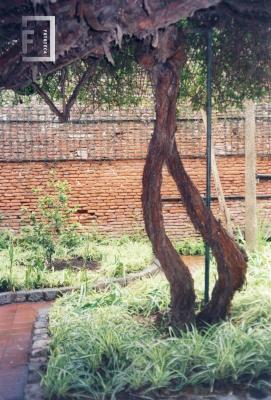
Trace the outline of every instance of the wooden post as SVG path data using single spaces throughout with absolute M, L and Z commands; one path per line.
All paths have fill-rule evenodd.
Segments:
M 245 236 L 247 247 L 249 251 L 254 251 L 257 246 L 257 225 L 256 202 L 256 134 L 255 111 L 255 104 L 250 100 L 245 102 Z
M 218 199 L 218 202 L 221 214 L 224 216 L 227 230 L 230 235 L 233 236 L 233 225 L 231 219 L 229 210 L 226 204 L 225 198 L 220 178 L 216 160 L 214 147 L 212 142 L 211 149 L 211 158 L 212 172 L 214 180 L 214 183 Z M 204 109 L 201 109 L 201 113 L 203 122 L 204 123 L 205 131 L 207 128 L 207 120 L 206 113 Z

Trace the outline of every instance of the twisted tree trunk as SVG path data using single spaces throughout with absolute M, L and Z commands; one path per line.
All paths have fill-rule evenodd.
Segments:
M 148 153 L 144 169 L 143 178 L 143 189 L 142 200 L 145 225 L 147 233 L 152 243 L 154 252 L 156 256 L 159 260 L 162 268 L 170 284 L 171 300 L 171 320 L 173 325 L 182 328 L 186 324 L 194 323 L 194 315 L 195 297 L 192 277 L 188 269 L 179 256 L 166 234 L 163 221 L 161 197 L 162 168 L 174 142 L 174 136 L 176 128 L 176 103 L 179 85 L 179 68 L 183 61 L 183 57 L 179 53 L 174 56 L 164 63 L 161 62 L 154 65 L 151 71 L 152 78 L 155 88 L 156 110 L 156 119 L 153 136 L 150 142 Z
M 178 187 L 188 214 L 196 230 L 200 232 L 204 240 L 211 248 L 213 254 L 217 261 L 218 279 L 213 290 L 211 300 L 199 314 L 197 317 L 198 323 L 213 323 L 225 318 L 229 311 L 230 304 L 234 294 L 237 290 L 241 288 L 245 280 L 246 266 L 247 259 L 245 254 L 223 227 L 219 221 L 217 221 L 212 212 L 204 203 L 198 190 L 188 175 L 185 170 L 177 149 L 176 142 L 174 142 L 172 149 L 167 158 L 167 166 Z
M 175 139 L 176 123 L 176 104 L 179 87 L 179 81 L 180 69 L 185 59 L 182 39 L 174 28 L 169 28 L 159 35 L 157 49 L 150 49 L 150 45 L 143 51 L 139 59 L 140 64 L 151 72 L 152 81 L 155 89 L 156 113 L 156 120 L 153 134 L 149 147 L 143 175 L 143 191 L 142 200 L 145 225 L 147 233 L 152 243 L 154 252 L 160 263 L 170 284 L 171 298 L 171 319 L 174 326 L 182 327 L 186 324 L 193 323 L 195 316 L 194 312 L 195 300 L 193 282 L 190 272 L 177 253 L 165 232 L 162 212 L 161 195 L 162 173 L 163 164 L 167 164 L 169 171 L 176 183 L 189 216 L 194 226 L 201 234 L 204 240 L 211 248 L 217 262 L 218 279 L 213 290 L 211 300 L 199 314 L 197 318 L 200 323 L 213 323 L 225 318 L 229 311 L 230 304 L 235 291 L 241 288 L 245 280 L 246 264 L 246 256 L 217 220 L 204 203 L 198 190 L 186 173 L 178 152 Z

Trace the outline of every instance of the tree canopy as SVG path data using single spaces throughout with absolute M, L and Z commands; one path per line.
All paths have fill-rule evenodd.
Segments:
M 1 20 L 0 67 L 0 86 L 14 88 L 18 94 L 44 93 L 52 103 L 62 101 L 63 110 L 52 109 L 63 121 L 68 119 L 70 109 L 76 100 L 86 104 L 118 106 L 138 103 L 142 87 L 139 78 L 141 74 L 135 59 L 135 52 L 143 38 L 153 47 L 157 46 L 158 31 L 171 23 L 176 23 L 185 34 L 187 61 L 181 71 L 181 83 L 179 97 L 183 100 L 189 100 L 195 109 L 204 106 L 206 97 L 206 36 L 204 29 L 213 28 L 213 102 L 220 109 L 231 105 L 240 106 L 245 98 L 258 98 L 264 96 L 270 88 L 271 34 L 270 23 L 271 9 L 270 2 L 257 0 L 247 1 L 196 1 L 187 3 L 182 1 L 167 1 L 164 6 L 158 1 L 129 2 L 125 1 L 114 2 L 98 1 L 80 1 L 36 2 L 17 0 L 5 5 L 0 5 Z M 56 15 L 57 35 L 56 63 L 26 63 L 21 62 L 20 23 L 21 16 L 33 13 L 51 14 Z M 84 33 L 84 41 L 80 42 L 75 31 L 76 24 Z M 66 38 L 64 44 L 60 40 L 68 28 L 69 20 L 69 42 Z M 71 100 L 65 110 L 65 104 L 72 95 Z M 81 47 L 86 50 L 83 56 L 81 52 Z M 131 26 L 131 14 L 135 15 Z M 97 52 L 96 42 L 101 44 Z M 63 23 L 66 16 L 67 24 Z M 37 83 L 32 83 L 34 77 Z

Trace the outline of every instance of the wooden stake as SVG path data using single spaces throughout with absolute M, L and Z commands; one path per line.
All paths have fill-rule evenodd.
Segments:
M 212 142 L 211 149 L 211 158 L 212 172 L 214 180 L 214 183 L 218 199 L 219 206 L 221 214 L 224 216 L 227 230 L 230 235 L 233 236 L 233 225 L 231 219 L 229 210 L 226 204 L 225 198 L 220 178 L 216 160 L 214 147 Z M 203 122 L 204 124 L 205 130 L 207 130 L 207 120 L 206 113 L 204 109 L 201 109 L 201 113 Z
M 257 248 L 257 225 L 256 202 L 256 146 L 255 139 L 256 135 L 255 112 L 255 104 L 250 100 L 245 102 L 245 237 L 248 249 L 248 250 L 253 251 Z

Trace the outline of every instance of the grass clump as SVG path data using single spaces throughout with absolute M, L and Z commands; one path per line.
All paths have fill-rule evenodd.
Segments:
M 9 247 L 11 238 L 12 238 L 12 233 L 7 229 L 1 229 L 0 232 L 0 251 Z M 1 222 L 1 218 L 0 220 Z
M 270 315 L 271 295 L 271 259 L 270 244 L 266 244 L 265 267 L 259 268 L 254 256 L 250 260 L 246 288 L 235 296 L 231 319 L 220 324 L 211 326 L 202 333 L 195 328 L 177 335 L 163 324 L 157 324 L 156 317 L 168 310 L 169 296 L 167 283 L 162 274 L 136 282 L 124 288 L 114 286 L 103 292 L 83 292 L 69 295 L 59 300 L 52 310 L 50 317 L 50 328 L 52 335 L 51 354 L 46 375 L 42 378 L 48 399 L 86 399 L 105 399 L 128 398 L 131 393 L 148 398 L 167 396 L 184 389 L 188 386 L 198 386 L 210 389 L 223 385 L 247 385 L 256 384 L 271 377 L 271 319 Z M 203 286 L 203 271 L 197 272 L 201 280 L 197 287 Z
M 128 235 L 124 235 L 119 238 L 111 238 L 95 234 L 88 234 L 77 249 L 77 254 L 99 261 L 101 266 L 101 273 L 109 277 L 120 277 L 124 276 L 128 273 L 134 272 L 138 272 L 151 263 L 153 259 L 153 255 L 150 243 L 148 240 L 142 237 L 135 237 Z

